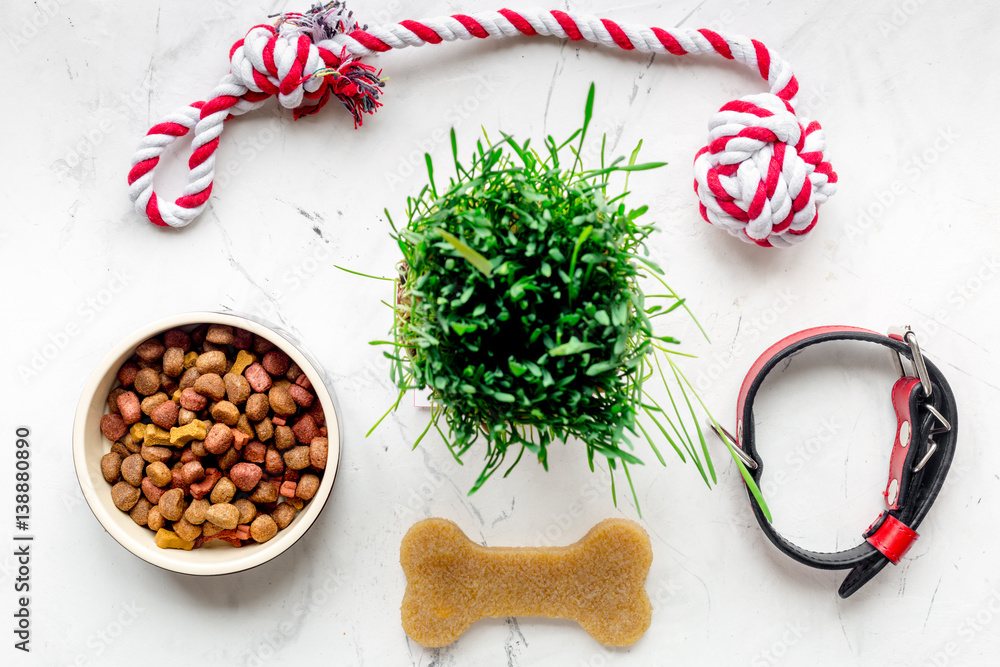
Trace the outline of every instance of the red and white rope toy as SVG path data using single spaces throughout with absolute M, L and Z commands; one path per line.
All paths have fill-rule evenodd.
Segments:
M 181 108 L 150 129 L 136 152 L 129 175 L 130 197 L 138 210 L 159 226 L 184 227 L 202 212 L 211 193 L 216 152 L 225 119 L 259 108 L 273 94 L 285 108 L 293 109 L 295 118 L 318 111 L 333 95 L 351 111 L 359 127 L 364 113 L 375 113 L 381 91 L 380 72 L 357 59 L 393 49 L 474 38 L 545 35 L 648 53 L 715 54 L 737 61 L 758 72 L 768 83 L 770 92 L 749 95 L 725 105 L 709 121 L 709 142 L 695 157 L 695 186 L 703 218 L 740 238 L 767 247 L 787 247 L 801 241 L 816 224 L 818 206 L 836 191 L 837 176 L 824 158 L 825 136 L 818 122 L 804 127 L 794 112 L 798 84 L 788 63 L 758 40 L 709 30 L 648 28 L 560 11 L 529 10 L 517 12 L 507 9 L 400 23 L 373 28 L 361 27 L 341 2 L 332 2 L 303 14 L 283 14 L 275 24 L 254 26 L 230 51 L 231 69 L 207 99 Z M 153 190 L 153 174 L 164 149 L 194 128 L 187 187 L 175 203 L 160 201 Z

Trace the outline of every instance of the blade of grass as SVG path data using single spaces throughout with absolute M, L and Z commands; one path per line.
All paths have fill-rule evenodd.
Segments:
M 693 420 L 694 424 L 702 449 L 706 466 L 711 476 L 713 483 L 717 483 L 717 478 L 711 458 L 703 432 L 700 426 L 700 421 L 689 399 L 683 384 L 678 374 L 678 368 L 671 358 L 667 357 L 666 359 L 673 372 L 679 388 Z
M 395 281 L 395 278 L 384 277 L 372 275 L 349 269 L 338 265 L 334 265 L 334 267 L 342 271 L 352 274 L 367 278 L 385 281 Z
M 754 498 L 756 500 L 768 522 L 772 522 L 772 518 L 770 510 L 758 486 L 751 476 L 748 470 L 734 450 L 732 445 L 727 438 L 722 438 L 723 442 L 737 466 L 744 481 Z M 720 432 L 725 432 L 723 428 L 715 419 L 693 387 L 687 377 L 682 374 L 681 376 L 688 385 L 703 408 L 711 421 Z
M 438 228 L 438 233 L 460 253 L 471 265 L 482 273 L 489 279 L 492 275 L 492 266 L 489 260 L 455 236 L 446 230 Z

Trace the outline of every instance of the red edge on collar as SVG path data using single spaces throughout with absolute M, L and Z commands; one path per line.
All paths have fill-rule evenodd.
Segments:
M 885 514 L 881 524 L 866 536 L 866 540 L 894 564 L 898 563 L 910 548 L 915 540 L 919 537 L 918 533 L 890 514 Z
M 861 327 L 828 325 L 806 329 L 790 335 L 771 345 L 753 364 L 745 377 L 740 390 L 737 406 L 737 430 L 736 437 L 738 445 L 742 447 L 743 417 L 745 403 L 750 387 L 765 365 L 786 348 L 807 339 L 818 335 L 841 332 L 856 333 L 864 333 L 879 336 L 884 335 Z
M 890 460 L 890 471 L 886 489 L 883 493 L 887 510 L 899 509 L 905 494 L 903 473 L 908 454 L 912 447 L 917 425 L 910 409 L 911 397 L 922 385 L 918 378 L 904 376 L 895 382 L 891 393 L 893 406 L 897 420 L 896 434 Z

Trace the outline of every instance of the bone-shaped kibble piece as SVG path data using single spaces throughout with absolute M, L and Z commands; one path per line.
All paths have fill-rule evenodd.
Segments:
M 454 641 L 478 619 L 520 616 L 574 619 L 596 640 L 608 646 L 632 646 L 650 626 L 652 608 L 644 586 L 653 556 L 648 536 L 638 524 L 624 519 L 607 519 L 594 526 L 580 541 L 566 547 L 485 547 L 470 541 L 454 522 L 434 517 L 412 525 L 402 541 L 400 557 L 407 583 L 401 609 L 403 629 L 411 639 L 425 647 L 442 647 Z

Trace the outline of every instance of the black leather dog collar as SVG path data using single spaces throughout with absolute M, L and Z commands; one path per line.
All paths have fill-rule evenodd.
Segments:
M 845 599 L 871 579 L 889 562 L 897 563 L 917 537 L 915 530 L 926 515 L 942 486 L 953 458 L 957 432 L 957 412 L 954 396 L 945 378 L 933 364 L 924 360 L 913 333 L 907 329 L 891 332 L 888 336 L 856 327 L 829 326 L 810 329 L 786 337 L 766 350 L 750 369 L 742 385 L 738 402 L 736 443 L 751 461 L 750 474 L 759 485 L 765 463 L 757 449 L 754 432 L 753 403 L 762 381 L 779 362 L 809 346 L 833 340 L 856 340 L 888 347 L 896 354 L 901 377 L 893 386 L 892 397 L 898 421 L 890 468 L 890 479 L 885 492 L 886 509 L 863 534 L 865 540 L 855 547 L 835 553 L 816 552 L 796 546 L 777 533 L 752 495 L 748 493 L 753 511 L 764 533 L 777 548 L 799 562 L 821 569 L 852 569 L 838 591 Z M 902 358 L 910 360 L 916 377 L 903 375 Z

